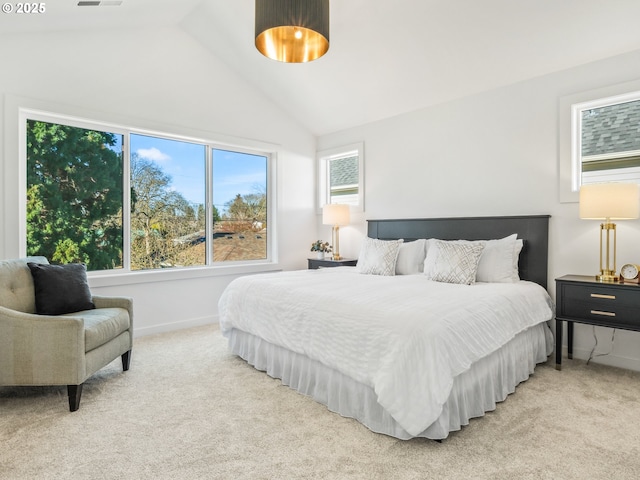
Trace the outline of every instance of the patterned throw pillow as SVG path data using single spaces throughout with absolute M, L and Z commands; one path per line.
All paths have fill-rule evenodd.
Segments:
M 365 238 L 362 247 L 357 264 L 358 271 L 363 274 L 382 275 L 395 275 L 395 269 L 400 245 L 403 241 L 403 239 L 386 241 L 369 238 Z
M 425 260 L 424 273 L 430 280 L 440 282 L 471 285 L 475 282 L 478 264 L 484 245 L 480 243 L 461 241 L 445 241 L 435 240 L 433 245 L 428 249 L 427 256 Z

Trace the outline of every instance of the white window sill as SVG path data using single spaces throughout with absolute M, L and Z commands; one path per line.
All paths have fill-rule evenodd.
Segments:
M 236 264 L 194 267 L 187 267 L 161 270 L 157 270 L 126 272 L 122 271 L 96 272 L 88 272 L 88 282 L 90 287 L 104 287 L 169 281 L 209 277 L 216 277 L 282 271 L 277 263 L 265 262 L 266 263 L 244 264 Z

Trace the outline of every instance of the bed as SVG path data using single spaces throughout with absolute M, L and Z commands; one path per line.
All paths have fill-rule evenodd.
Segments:
M 255 367 L 345 417 L 354 418 L 372 431 L 403 439 L 422 437 L 439 440 L 493 409 L 532 374 L 536 365 L 547 360 L 554 343 L 547 323 L 553 316 L 553 304 L 547 293 L 548 215 L 529 216 L 370 220 L 357 266 L 263 274 L 240 277 L 229 284 L 219 301 L 221 333 L 228 339 L 231 351 Z

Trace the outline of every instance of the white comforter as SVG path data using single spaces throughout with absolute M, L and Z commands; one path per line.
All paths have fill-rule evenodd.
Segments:
M 545 290 L 535 283 L 455 285 L 429 281 L 423 275 L 389 276 L 363 275 L 348 267 L 245 276 L 234 280 L 226 289 L 219 302 L 220 324 L 224 335 L 234 328 L 255 335 L 271 343 L 312 358 L 374 389 L 380 403 L 407 432 L 416 436 L 434 422 L 448 397 L 455 377 L 470 368 L 471 364 L 500 348 L 521 331 L 553 317 L 552 301 Z

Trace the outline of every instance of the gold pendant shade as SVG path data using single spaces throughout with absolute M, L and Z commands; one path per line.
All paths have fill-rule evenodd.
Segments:
M 267 57 L 279 61 L 289 63 L 300 63 L 312 61 L 324 55 L 329 50 L 329 0 L 255 0 L 255 45 L 260 52 Z

